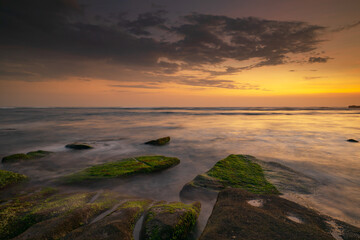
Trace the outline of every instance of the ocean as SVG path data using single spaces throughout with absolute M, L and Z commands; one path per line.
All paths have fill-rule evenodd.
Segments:
M 180 201 L 179 193 L 184 184 L 192 180 L 195 176 L 208 170 L 218 161 L 232 154 L 245 154 L 252 155 L 262 160 L 279 162 L 317 180 L 320 184 L 311 195 L 296 194 L 286 194 L 285 197 L 321 212 L 360 227 L 360 143 L 350 143 L 345 140 L 352 138 L 360 140 L 360 109 L 334 108 L 0 108 L 0 157 L 16 153 L 24 153 L 40 149 L 56 152 L 50 156 L 32 161 L 9 164 L 0 164 L 0 168 L 28 175 L 31 179 L 28 185 L 39 186 L 59 186 L 57 178 L 92 165 L 142 155 L 161 155 L 178 157 L 181 161 L 180 165 L 162 172 L 96 183 L 84 186 L 71 186 L 61 187 L 68 191 L 109 189 L 127 195 L 170 201 Z M 85 142 L 95 146 L 90 150 L 78 151 L 66 149 L 65 145 L 74 142 Z M 142 144 L 146 141 L 167 136 L 172 137 L 169 145 L 157 147 Z M 204 203 L 199 225 L 202 229 L 211 211 L 214 202 Z

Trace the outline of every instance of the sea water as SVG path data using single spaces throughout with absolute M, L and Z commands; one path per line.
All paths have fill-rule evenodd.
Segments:
M 262 160 L 279 162 L 311 177 L 320 182 L 318 187 L 311 195 L 288 194 L 284 196 L 323 213 L 360 227 L 360 143 L 350 143 L 345 140 L 352 138 L 360 140 L 360 110 L 341 108 L 1 108 L 0 113 L 0 157 L 16 153 L 40 150 L 48 150 L 56 153 L 42 159 L 10 164 L 0 164 L 0 168 L 26 174 L 31 178 L 29 185 L 40 186 L 59 186 L 57 178 L 93 165 L 140 155 L 161 155 L 177 157 L 181 160 L 180 165 L 155 174 L 133 176 L 126 179 L 118 179 L 77 186 L 66 186 L 70 190 L 113 190 L 122 194 L 159 200 L 180 201 L 179 193 L 184 184 L 192 180 L 195 176 L 208 170 L 218 161 L 231 154 L 245 154 L 252 155 Z M 95 149 L 79 151 L 66 149 L 65 145 L 74 142 L 85 142 L 93 145 Z M 143 142 L 166 136 L 172 137 L 170 144 L 160 147 L 144 145 Z M 204 226 L 215 202 L 204 203 L 200 225 Z

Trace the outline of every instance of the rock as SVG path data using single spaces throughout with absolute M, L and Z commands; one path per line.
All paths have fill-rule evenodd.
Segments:
M 316 188 L 321 184 L 314 179 L 306 175 L 296 171 L 288 167 L 276 162 L 269 162 L 260 160 L 250 155 L 246 155 L 246 158 L 260 165 L 264 171 L 265 177 L 268 181 L 275 185 L 278 190 L 282 193 L 291 193 L 310 194 L 314 192 Z
M 68 144 L 64 147 L 76 150 L 80 150 L 91 149 L 94 147 L 85 143 L 71 143 L 73 144 Z
M 268 182 L 265 178 L 264 173 L 260 165 L 254 162 L 252 159 L 245 155 L 229 155 L 228 157 L 217 162 L 210 170 L 203 174 L 199 175 L 193 180 L 184 186 L 180 193 L 180 197 L 191 199 L 195 192 L 201 193 L 202 195 L 207 194 L 211 197 L 215 197 L 219 191 L 227 187 L 240 188 L 256 193 L 275 194 L 279 194 L 279 192 L 274 185 Z
M 29 160 L 42 158 L 52 153 L 52 152 L 40 150 L 36 151 L 28 152 L 29 153 L 25 154 L 22 153 L 10 155 L 5 157 L 3 157 L 2 161 L 3 163 L 14 162 L 24 160 Z
M 145 200 L 130 200 L 123 203 L 114 209 L 109 215 L 105 215 L 104 218 L 74 230 L 61 239 L 68 240 L 82 240 L 95 239 L 100 240 L 104 239 L 113 240 L 133 240 L 133 235 L 134 227 L 141 215 L 151 202 L 150 200 Z
M 279 197 L 275 195 L 263 194 L 256 194 L 240 189 L 227 189 L 220 192 L 212 213 L 202 234 L 199 240 L 237 239 L 258 240 L 256 239 L 279 240 L 295 239 L 293 240 L 333 239 L 335 228 L 331 226 L 330 222 L 338 226 L 343 231 L 339 233 L 344 240 L 356 239 L 360 239 L 360 229 L 329 217 L 321 215 L 314 211 L 306 208 L 288 200 Z M 261 200 L 262 205 L 256 207 L 248 203 L 252 200 Z
M 94 180 L 110 178 L 121 177 L 142 173 L 147 173 L 154 172 L 166 169 L 176 165 L 180 163 L 179 159 L 173 157 L 157 156 L 141 156 L 139 157 L 123 159 L 119 161 L 111 162 L 93 166 L 85 169 L 77 173 L 72 174 L 65 177 L 65 182 L 69 183 L 73 183 L 80 182 L 86 180 Z
M 97 216 L 103 212 L 110 209 L 121 200 L 118 195 L 110 192 L 97 193 L 93 192 L 75 193 L 59 193 L 54 189 L 48 188 L 37 192 L 17 197 L 11 201 L 9 201 L 4 204 L 0 205 L 0 239 L 60 239 L 73 230 L 89 223 Z
M 189 234 L 193 229 L 200 212 L 201 205 L 198 201 L 192 204 L 186 204 L 179 202 L 175 202 L 171 203 L 160 203 L 156 204 L 149 209 L 145 215 L 142 233 L 144 240 L 166 240 L 170 239 L 175 240 L 184 240 L 188 238 Z
M 0 190 L 8 186 L 13 184 L 18 183 L 27 179 L 27 176 L 13 172 L 9 171 L 3 170 L 0 169 Z
M 360 142 L 354 139 L 349 139 L 346 141 L 354 143 L 357 143 Z
M 169 137 L 165 137 L 154 140 L 153 140 L 143 143 L 146 144 L 157 146 L 162 146 L 168 144 L 170 141 L 170 137 L 168 136 Z

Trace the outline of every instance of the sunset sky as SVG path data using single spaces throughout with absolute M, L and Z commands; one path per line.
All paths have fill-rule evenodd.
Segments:
M 360 0 L 354 0 L 206 0 L 159 1 L 141 0 L 0 0 L 0 106 L 53 107 L 92 107 L 209 106 L 249 107 L 258 106 L 322 106 L 339 107 L 354 104 L 360 105 Z

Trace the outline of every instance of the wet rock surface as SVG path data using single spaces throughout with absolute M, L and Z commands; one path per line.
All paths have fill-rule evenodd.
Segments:
M 264 173 L 260 165 L 254 162 L 253 158 L 246 155 L 235 155 L 231 154 L 226 158 L 217 162 L 210 170 L 203 174 L 197 176 L 190 182 L 186 184 L 180 192 L 180 196 L 187 199 L 191 199 L 195 193 L 200 193 L 202 196 L 211 198 L 215 197 L 219 191 L 227 187 L 240 188 L 256 193 L 279 194 L 279 192 L 276 187 L 266 180 Z
M 150 141 L 143 143 L 145 144 L 157 146 L 162 146 L 168 144 L 170 141 L 170 137 L 168 136 L 169 137 L 165 137 L 154 140 L 150 140 Z
M 171 203 L 158 203 L 152 206 L 147 212 L 145 216 L 143 226 L 142 239 L 147 240 L 184 240 L 188 238 L 190 232 L 193 230 L 200 212 L 201 205 L 198 201 L 192 204 L 186 204 L 178 202 Z
M 180 163 L 179 159 L 173 157 L 157 156 L 141 156 L 139 157 L 129 158 L 93 166 L 85 169 L 79 172 L 69 175 L 64 178 L 64 181 L 68 183 L 75 183 L 84 181 L 89 180 L 97 180 L 109 178 L 122 177 L 128 176 L 141 173 L 149 173 L 163 170 L 171 167 L 176 165 Z
M 40 150 L 36 151 L 29 152 L 26 154 L 22 153 L 14 154 L 7 156 L 3 157 L 2 162 L 5 163 L 17 162 L 19 161 L 37 159 L 42 158 L 51 154 L 52 152 Z
M 255 194 L 241 189 L 227 189 L 220 192 L 212 213 L 202 234 L 199 240 L 238 239 L 269 239 L 267 240 L 276 239 L 297 239 L 301 240 L 326 239 L 334 239 L 334 227 L 327 222 L 332 221 L 337 225 L 341 232 L 339 234 L 343 240 L 356 239 L 360 239 L 360 229 L 323 215 L 292 202 L 274 195 Z M 248 202 L 254 200 L 261 201 L 262 204 L 255 206 Z
M 9 186 L 26 180 L 27 178 L 27 176 L 13 172 L 0 169 L 0 190 L 5 188 Z
M 83 150 L 90 149 L 94 148 L 94 147 L 86 143 L 70 143 L 72 144 L 68 144 L 64 147 L 71 149 L 78 150 Z

